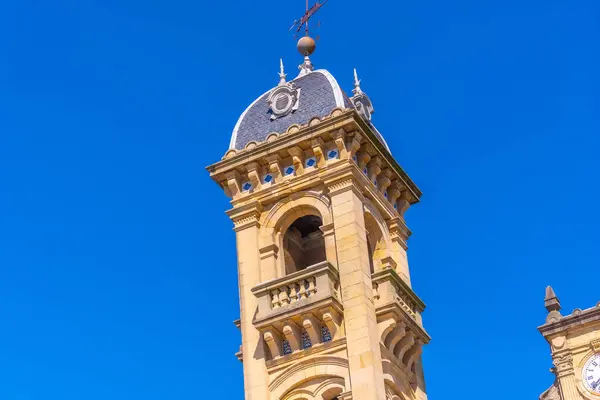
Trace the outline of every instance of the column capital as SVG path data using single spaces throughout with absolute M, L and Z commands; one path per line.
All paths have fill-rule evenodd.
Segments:
M 336 177 L 330 180 L 324 182 L 329 192 L 329 196 L 334 196 L 338 194 L 343 193 L 347 191 L 353 191 L 359 198 L 363 199 L 362 189 L 359 186 L 357 181 L 352 173 L 348 173 L 341 176 Z
M 275 244 L 269 244 L 259 249 L 260 256 L 261 260 L 266 259 L 270 257 L 274 257 L 277 258 L 278 250 L 279 252 L 279 247 Z
M 573 365 L 573 356 L 569 353 L 562 353 L 553 355 L 553 363 L 556 368 L 557 376 L 560 377 L 571 375 L 575 373 Z
M 402 218 L 394 218 L 386 221 L 390 234 L 392 241 L 397 241 L 406 251 L 407 247 L 407 242 L 412 233 Z
M 263 210 L 262 204 L 258 202 L 253 202 L 248 204 L 228 210 L 226 213 L 234 223 L 234 229 L 236 232 L 247 228 L 253 226 L 260 226 L 259 222 L 261 214 Z
M 334 223 L 330 223 L 330 224 L 323 225 L 318 228 L 323 232 L 324 237 L 325 236 L 334 234 Z

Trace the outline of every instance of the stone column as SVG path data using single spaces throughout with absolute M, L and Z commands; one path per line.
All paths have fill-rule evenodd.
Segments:
M 259 250 L 261 262 L 260 271 L 260 276 L 261 282 L 265 282 L 279 277 L 277 265 L 278 265 L 278 257 L 279 247 L 275 244 L 269 244 Z
M 561 352 L 553 355 L 553 363 L 555 366 L 557 375 L 562 393 L 562 398 L 565 400 L 573 400 L 582 398 L 577 389 L 577 385 L 575 377 L 575 371 L 573 365 L 573 358 L 571 354 L 567 352 Z
M 385 399 L 385 390 L 378 333 L 378 329 L 373 301 L 373 293 L 364 222 L 362 195 L 356 186 L 352 174 L 327 183 L 332 204 L 338 265 L 340 277 L 346 337 L 353 400 L 378 400 Z
M 415 396 L 417 400 L 427 400 L 427 396 L 426 391 L 424 376 L 422 361 L 422 356 L 420 356 L 415 364 L 415 375 L 416 383 Z
M 323 225 L 320 228 L 323 233 L 323 238 L 325 246 L 326 260 L 333 266 L 337 269 L 338 265 L 337 260 L 337 255 L 335 239 L 335 233 L 334 224 Z
M 268 375 L 265 362 L 265 345 L 261 333 L 253 326 L 253 318 L 258 306 L 258 300 L 250 290 L 260 283 L 259 225 L 258 221 L 261 211 L 256 207 L 244 207 L 244 210 L 231 209 L 228 213 L 235 226 L 237 249 L 241 326 L 245 399 L 250 400 L 264 400 L 269 398 L 268 381 Z

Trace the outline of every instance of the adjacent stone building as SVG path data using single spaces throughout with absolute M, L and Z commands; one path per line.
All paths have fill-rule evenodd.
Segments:
M 301 51 L 305 57 L 297 77 L 289 81 L 281 64 L 279 84 L 259 97 L 241 114 L 232 134 L 230 146 L 222 160 L 208 167 L 211 176 L 231 199 L 232 208 L 228 212 L 236 231 L 239 284 L 241 345 L 238 357 L 243 363 L 246 400 L 427 399 L 420 351 L 430 339 L 423 326 L 421 315 L 425 306 L 412 288 L 407 257 L 407 241 L 410 233 L 403 217 L 409 206 L 419 201 L 421 192 L 400 166 L 371 120 L 373 105 L 362 89 L 355 71 L 353 96 L 349 98 L 329 71 L 314 69 L 308 55 L 315 48 L 304 44 Z
M 600 302 L 595 307 L 584 310 L 578 309 L 574 310 L 572 314 L 564 316 L 560 314 L 561 306 L 559 300 L 550 286 L 546 289 L 545 306 L 549 313 L 545 324 L 539 327 L 539 330 L 549 343 L 554 366 L 551 371 L 556 377 L 555 383 L 540 396 L 540 400 L 600 400 Z

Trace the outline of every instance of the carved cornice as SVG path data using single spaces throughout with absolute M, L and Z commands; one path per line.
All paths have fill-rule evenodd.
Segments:
M 573 314 L 559 318 L 552 319 L 547 323 L 539 327 L 538 330 L 546 337 L 562 332 L 578 329 L 584 326 L 588 326 L 591 324 L 600 324 L 600 306 L 595 307 L 584 310 L 575 311 Z
M 373 153 L 373 157 L 380 157 L 383 163 L 382 167 L 389 168 L 401 183 L 406 186 L 411 195 L 409 202 L 418 202 L 421 192 L 399 165 L 386 148 L 382 145 L 371 127 L 365 124 L 361 117 L 353 110 L 337 111 L 324 118 L 318 124 L 290 127 L 289 132 L 269 136 L 273 139 L 259 143 L 255 143 L 243 150 L 231 150 L 227 152 L 226 158 L 214 164 L 207 167 L 213 179 L 222 185 L 225 180 L 224 174 L 238 168 L 240 172 L 244 171 L 248 162 L 264 159 L 269 155 L 276 154 L 303 143 L 301 147 L 305 148 L 306 143 L 310 145 L 312 140 L 322 138 L 333 140 L 337 148 L 341 149 L 340 160 L 344 158 L 350 159 L 346 146 L 351 149 L 350 154 L 354 154 L 357 144 L 353 143 L 346 144 L 346 139 L 350 135 L 344 132 L 351 132 L 354 138 L 360 138 L 364 143 L 364 151 Z M 358 151 L 363 154 L 363 149 Z M 295 131 L 292 135 L 292 127 Z

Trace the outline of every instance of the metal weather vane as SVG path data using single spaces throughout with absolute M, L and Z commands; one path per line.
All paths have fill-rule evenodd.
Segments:
M 295 34 L 301 31 L 304 26 L 305 31 L 305 35 L 308 36 L 309 34 L 309 21 L 314 14 L 325 4 L 329 1 L 327 0 L 322 1 L 318 0 L 313 6 L 309 8 L 308 0 L 306 0 L 306 12 L 299 20 L 295 20 L 293 24 L 289 29 L 289 31 L 295 30 Z

